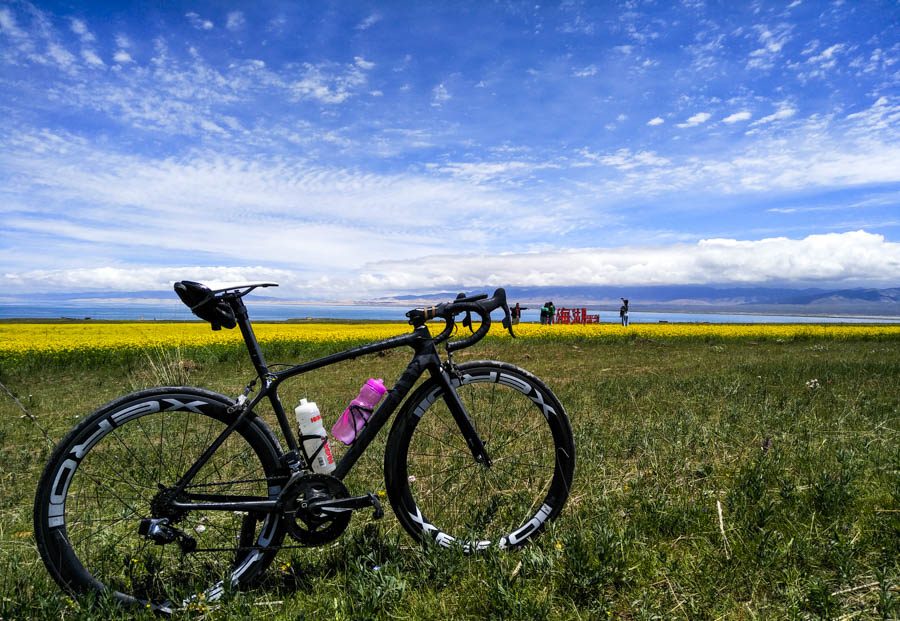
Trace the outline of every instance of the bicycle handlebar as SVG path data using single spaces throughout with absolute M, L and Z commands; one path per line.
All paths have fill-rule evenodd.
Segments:
M 466 312 L 466 317 L 463 321 L 463 325 L 471 329 L 471 312 L 479 316 L 481 323 L 477 331 L 468 337 L 448 342 L 446 346 L 449 352 L 471 346 L 483 338 L 489 331 L 491 324 L 491 312 L 499 308 L 503 308 L 504 314 L 502 324 L 509 332 L 511 336 L 515 338 L 512 328 L 511 314 L 506 297 L 506 291 L 502 288 L 498 288 L 490 298 L 485 294 L 466 297 L 461 293 L 454 301 L 422 309 L 414 309 L 406 313 L 410 324 L 417 327 L 429 320 L 438 318 L 445 320 L 445 328 L 439 335 L 434 338 L 435 343 L 446 341 L 450 336 L 455 326 L 455 317 Z

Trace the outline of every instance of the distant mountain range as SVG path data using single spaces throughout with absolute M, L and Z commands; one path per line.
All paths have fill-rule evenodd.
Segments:
M 552 300 L 556 306 L 591 306 L 595 308 L 615 310 L 622 304 L 620 298 L 628 298 L 631 311 L 657 311 L 730 312 L 792 314 L 836 314 L 900 316 L 900 288 L 803 289 L 755 287 L 725 287 L 680 285 L 676 286 L 654 286 L 510 287 L 505 288 L 511 304 L 517 302 L 527 305 L 533 305 Z M 457 293 L 442 292 L 428 294 L 395 296 L 381 301 L 445 301 L 454 298 Z
M 595 310 L 618 310 L 623 297 L 629 299 L 631 311 L 672 311 L 817 315 L 862 315 L 900 317 L 900 288 L 867 288 L 835 289 L 674 285 L 670 286 L 637 286 L 505 287 L 510 304 L 518 302 L 532 308 L 552 299 L 556 307 L 590 307 Z M 23 302 L 81 299 L 140 299 L 176 300 L 173 291 L 145 291 L 115 292 L 50 293 L 15 296 Z M 454 299 L 459 292 L 440 291 L 400 295 L 370 299 L 340 300 L 340 303 L 381 304 L 431 304 Z M 259 293 L 252 296 L 256 301 L 294 301 Z M 492 293 L 492 288 L 484 287 L 464 292 L 468 295 L 478 293 Z M 306 299 L 299 302 L 330 303 L 338 300 Z

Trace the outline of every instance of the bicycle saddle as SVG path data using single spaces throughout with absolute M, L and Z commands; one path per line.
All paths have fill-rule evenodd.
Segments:
M 236 327 L 236 320 L 233 310 L 227 302 L 216 296 L 214 292 L 203 284 L 191 281 L 181 281 L 174 284 L 175 291 L 184 304 L 188 306 L 195 315 L 211 324 L 213 330 L 219 330 L 223 327 L 230 329 Z

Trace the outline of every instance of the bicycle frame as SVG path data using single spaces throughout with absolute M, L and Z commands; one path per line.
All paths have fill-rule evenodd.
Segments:
M 431 333 L 425 325 L 418 326 L 410 333 L 363 345 L 277 371 L 270 371 L 251 324 L 247 310 L 240 297 L 234 296 L 228 298 L 262 387 L 254 397 L 241 405 L 242 410 L 235 420 L 217 437 L 174 486 L 173 497 L 182 494 L 193 478 L 214 453 L 263 399 L 268 398 L 287 444 L 287 465 L 293 473 L 299 473 L 301 468 L 301 448 L 293 427 L 277 393 L 278 386 L 284 381 L 307 372 L 362 356 L 405 346 L 411 347 L 414 352 L 412 360 L 369 419 L 337 464 L 331 475 L 341 480 L 346 476 L 377 434 L 409 393 L 419 378 L 427 371 L 439 384 L 443 391 L 443 397 L 476 461 L 487 465 L 491 463 L 489 455 L 453 385 L 451 377 L 444 367 Z M 221 502 L 191 502 L 171 501 L 175 508 L 231 511 L 250 510 L 268 512 L 277 511 L 279 501 L 266 498 L 230 497 Z M 221 497 L 208 494 L 187 494 L 187 499 L 206 500 Z

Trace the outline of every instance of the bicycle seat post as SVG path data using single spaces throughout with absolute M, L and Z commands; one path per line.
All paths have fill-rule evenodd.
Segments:
M 240 296 L 235 296 L 227 294 L 224 297 L 234 312 L 236 319 L 249 353 L 252 362 L 260 378 L 265 379 L 268 372 L 267 364 L 252 327 L 247 309 Z

